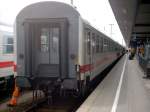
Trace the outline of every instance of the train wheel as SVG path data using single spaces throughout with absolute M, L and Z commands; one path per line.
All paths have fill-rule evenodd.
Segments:
M 88 94 L 89 93 L 91 88 L 90 81 L 90 76 L 87 76 L 86 79 L 86 93 Z
M 86 95 L 86 85 L 83 83 L 81 87 L 80 94 L 80 96 L 84 98 Z
M 81 97 L 83 97 L 83 98 L 87 96 L 89 92 L 90 88 L 90 83 L 89 78 L 86 78 L 86 82 L 82 82 L 81 88 L 80 91 Z

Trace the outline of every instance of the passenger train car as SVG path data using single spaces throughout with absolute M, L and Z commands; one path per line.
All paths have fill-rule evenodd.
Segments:
M 9 89 L 10 91 L 13 87 L 14 73 L 14 53 L 13 49 L 14 45 L 13 38 L 14 40 L 13 33 L 2 29 L 0 29 L 0 92 L 5 91 L 9 91 L 10 93 Z
M 64 3 L 51 1 L 47 2 L 41 2 L 30 5 L 24 8 L 18 15 L 16 19 L 16 25 L 17 57 L 17 74 L 16 81 L 18 86 L 22 88 L 26 88 L 30 87 L 34 89 L 34 90 L 38 89 L 45 90 L 45 88 L 49 89 L 54 90 L 59 88 L 60 91 L 73 90 L 80 93 L 84 92 L 87 86 L 91 81 L 109 65 L 113 62 L 119 57 L 120 57 L 123 49 L 123 47 L 99 31 L 93 27 L 81 17 L 78 11 L 73 7 Z

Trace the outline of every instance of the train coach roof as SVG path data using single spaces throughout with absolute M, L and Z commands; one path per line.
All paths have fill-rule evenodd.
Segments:
M 23 8 L 19 13 L 16 18 L 16 20 L 20 20 L 19 21 L 26 18 L 41 18 L 39 17 L 47 18 L 45 17 L 49 18 L 49 14 L 51 14 L 55 17 L 59 16 L 60 15 L 68 16 L 72 14 L 72 15 L 76 16 L 80 16 L 79 12 L 72 6 L 68 4 L 62 2 L 50 1 L 47 1 L 43 2 L 39 2 L 31 4 Z
M 98 32 L 102 34 L 104 36 L 106 36 L 104 37 L 112 41 L 118 45 L 124 47 L 116 41 L 111 38 L 96 28 L 92 26 L 94 25 L 92 25 L 87 21 L 84 19 L 83 20 L 84 24 L 90 29 L 92 29 L 96 32 Z
M 68 4 L 62 2 L 50 1 L 46 1 L 44 2 L 39 2 L 31 4 L 22 9 L 19 13 L 16 18 L 16 21 L 19 21 L 20 23 L 24 22 L 25 19 L 40 18 L 40 19 L 43 18 L 49 18 L 54 17 L 52 18 L 68 17 L 73 17 L 73 18 L 77 17 L 81 17 L 83 21 L 84 23 L 85 24 L 89 26 L 93 29 L 99 32 L 101 31 L 98 30 L 94 27 L 86 20 L 83 19 L 80 15 L 80 13 L 72 6 Z M 104 35 L 110 39 L 110 38 L 103 33 L 101 32 Z M 119 44 L 116 42 L 115 42 L 115 43 Z

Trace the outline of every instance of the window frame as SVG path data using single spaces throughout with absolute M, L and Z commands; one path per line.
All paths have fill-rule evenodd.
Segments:
M 5 54 L 13 54 L 14 52 L 14 39 L 13 35 L 9 34 L 5 34 L 1 37 L 3 38 L 2 49 L 2 53 Z M 12 39 L 12 43 L 10 43 L 9 44 L 8 39 Z M 10 47 L 11 46 L 12 47 L 10 51 L 8 51 L 8 45 Z

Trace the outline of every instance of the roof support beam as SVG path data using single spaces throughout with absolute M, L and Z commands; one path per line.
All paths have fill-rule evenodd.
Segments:
M 150 27 L 150 23 L 140 23 L 142 24 L 138 23 L 140 24 L 135 24 L 135 27 Z
M 150 32 L 134 32 L 131 34 L 150 34 Z

